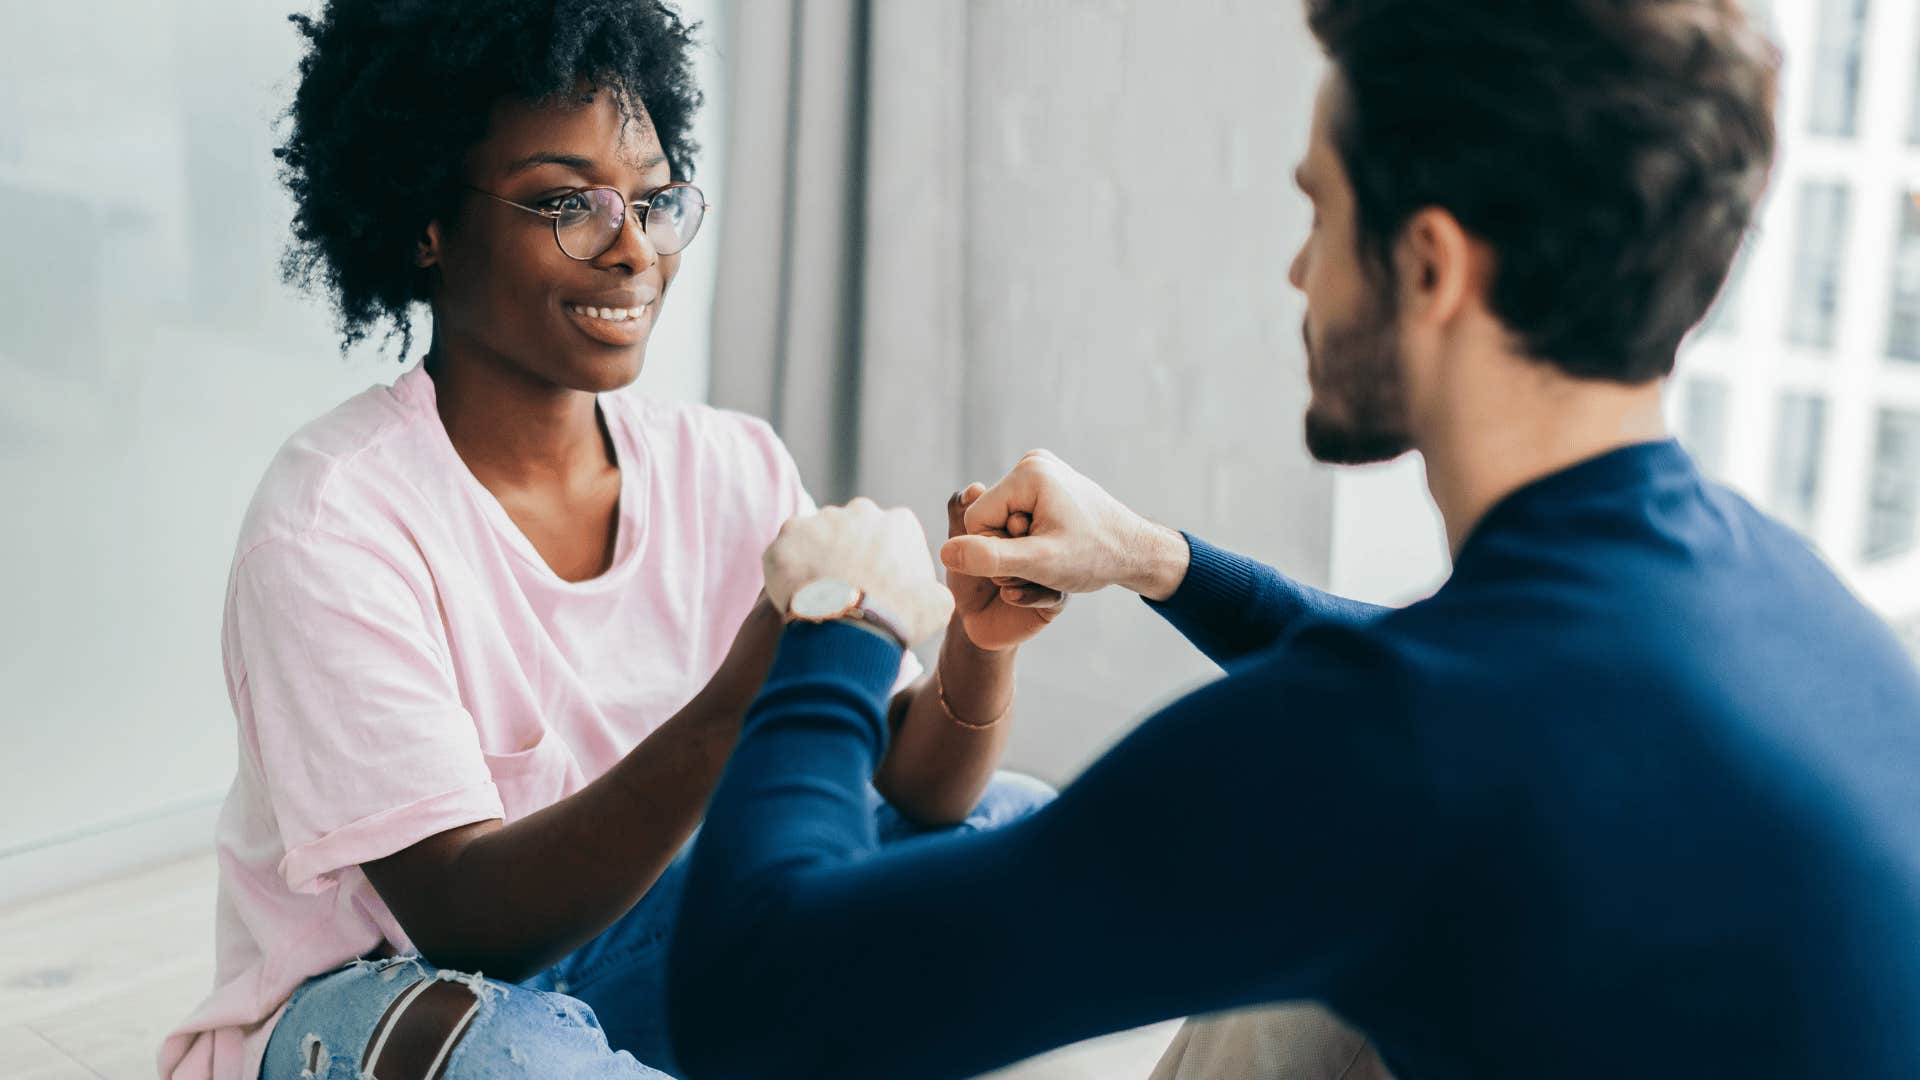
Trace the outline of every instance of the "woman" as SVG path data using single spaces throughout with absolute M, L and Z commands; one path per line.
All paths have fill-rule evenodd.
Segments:
M 350 344 L 386 319 L 406 349 L 414 303 L 431 309 L 431 347 L 422 365 L 349 401 L 293 436 L 266 473 L 240 532 L 222 640 L 242 752 L 218 832 L 222 867 L 216 991 L 162 1046 L 162 1071 L 173 1076 L 492 1075 L 528 1063 L 545 1075 L 652 1076 L 672 1067 L 662 1032 L 663 945 L 680 895 L 684 849 L 771 659 L 781 617 L 760 598 L 761 554 L 784 520 L 812 508 L 791 458 L 765 423 L 730 413 L 612 394 L 638 377 L 650 328 L 708 206 L 691 184 L 691 28 L 662 3 L 507 0 L 424 3 L 339 0 L 297 23 L 307 42 L 282 161 L 296 207 L 292 276 L 328 287 Z M 1004 605 L 991 584 L 956 578 L 956 620 L 931 681 L 907 658 L 894 700 L 897 747 L 874 774 L 876 827 L 882 838 L 998 824 L 1045 801 L 1043 787 L 992 773 L 1006 737 L 1014 648 L 1051 616 Z

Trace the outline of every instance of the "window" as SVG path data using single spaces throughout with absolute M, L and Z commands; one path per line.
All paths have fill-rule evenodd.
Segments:
M 1842 273 L 1850 216 L 1851 190 L 1841 182 L 1807 182 L 1800 190 L 1793 286 L 1789 312 L 1788 339 L 1795 344 L 1819 348 L 1832 348 L 1842 285 Z
M 1772 510 L 1801 531 L 1811 531 L 1818 505 L 1827 409 L 1826 399 L 1810 393 L 1790 392 L 1782 396 L 1775 433 L 1770 498 Z
M 1683 401 L 1681 421 L 1681 438 L 1703 471 L 1710 475 L 1721 475 L 1725 460 L 1730 395 L 1726 384 L 1718 379 L 1698 378 L 1688 383 Z
M 1862 77 L 1862 57 L 1869 0 L 1819 0 L 1817 11 L 1818 22 L 1810 121 L 1812 134 L 1851 138 L 1855 134 Z
M 1914 548 L 1916 520 L 1920 515 L 1920 412 L 1888 409 L 1879 413 L 1871 473 L 1864 559 L 1878 561 L 1906 553 Z
M 1911 362 L 1920 362 L 1920 192 L 1901 197 L 1901 207 L 1898 213 L 1902 222 L 1891 269 L 1892 293 L 1888 317 L 1887 355 L 1893 358 Z
M 1727 278 L 1718 297 L 1703 321 L 1701 333 L 1711 336 L 1726 336 L 1738 333 L 1740 321 L 1741 295 L 1748 259 L 1747 248 L 1744 244 L 1731 267 Z
M 1738 261 L 1714 308 L 1683 346 L 1669 410 L 1675 430 L 1704 473 L 1740 488 L 1753 502 L 1805 532 L 1840 576 L 1878 613 L 1905 629 L 1920 655 L 1920 347 L 1920 206 L 1890 204 L 1899 192 L 1920 193 L 1920 0 L 1737 0 L 1783 52 L 1793 120 L 1778 132 L 1780 157 L 1770 207 L 1744 248 L 1745 276 Z

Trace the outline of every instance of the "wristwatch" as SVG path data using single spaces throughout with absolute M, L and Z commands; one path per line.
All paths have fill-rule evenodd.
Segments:
M 824 578 L 815 580 L 797 589 L 790 599 L 787 612 L 789 619 L 814 623 L 844 621 L 879 635 L 906 649 L 908 643 L 897 622 L 868 603 L 864 590 L 839 579 Z

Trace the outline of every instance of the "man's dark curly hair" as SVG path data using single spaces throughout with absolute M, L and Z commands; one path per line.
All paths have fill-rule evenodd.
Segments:
M 1753 218 L 1773 161 L 1777 51 L 1728 0 L 1307 0 L 1310 26 L 1337 67 L 1343 89 L 1332 136 L 1354 189 L 1362 253 L 1373 277 L 1393 282 L 1392 247 L 1411 217 L 1427 206 L 1445 208 L 1497 255 L 1490 306 L 1531 356 L 1578 377 L 1638 384 L 1670 373 L 1680 341 L 1710 307 Z
M 363 340 L 383 317 L 407 354 L 412 342 L 411 304 L 428 299 L 429 273 L 414 265 L 415 244 L 430 220 L 449 218 L 461 193 L 460 169 L 467 151 L 485 136 L 493 104 L 510 97 L 537 103 L 558 100 L 584 85 L 614 94 L 629 122 L 644 110 L 659 138 L 675 179 L 690 179 L 697 149 L 689 130 L 702 96 L 692 80 L 691 57 L 695 28 L 664 0 L 327 0 L 317 16 L 290 16 L 306 40 L 286 143 L 277 149 L 283 181 L 294 198 L 293 241 L 282 266 L 288 282 L 305 287 L 322 283 L 335 303 L 344 350 Z

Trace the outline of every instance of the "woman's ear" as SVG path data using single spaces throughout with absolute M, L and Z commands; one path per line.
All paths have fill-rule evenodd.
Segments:
M 437 265 L 440 259 L 442 233 L 440 224 L 437 219 L 429 222 L 417 240 L 416 245 L 415 263 L 417 267 L 425 268 Z

